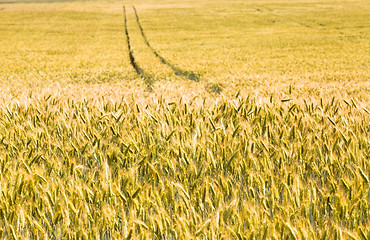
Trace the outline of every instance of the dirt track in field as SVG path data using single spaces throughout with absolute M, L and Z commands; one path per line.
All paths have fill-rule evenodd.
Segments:
M 144 79 L 146 83 L 149 90 L 152 90 L 152 86 L 154 82 L 152 78 L 153 77 L 148 76 L 145 72 L 138 64 L 135 59 L 131 46 L 130 37 L 128 31 L 127 22 L 127 18 L 126 9 L 124 5 L 123 7 L 124 23 L 124 27 L 125 31 L 127 44 L 128 48 L 128 52 L 130 61 L 130 63 L 137 73 L 140 76 Z
M 190 80 L 195 81 L 199 81 L 199 77 L 195 74 L 194 73 L 182 70 L 171 63 L 164 58 L 153 48 L 148 40 L 141 24 L 139 16 L 135 7 L 134 5 L 133 8 L 135 14 L 136 20 L 140 30 L 142 36 L 146 44 L 151 50 L 156 57 L 164 64 L 168 66 L 174 71 L 175 75 L 188 78 Z
M 132 6 L 139 29 L 144 41 L 147 46 L 155 56 L 159 59 L 161 63 L 166 65 L 171 68 L 176 76 L 183 77 L 189 80 L 197 82 L 199 81 L 199 76 L 191 71 L 185 71 L 179 68 L 164 58 L 153 48 L 148 40 L 141 24 L 139 16 L 135 6 Z M 123 6 L 124 24 L 124 29 L 126 37 L 126 41 L 128 48 L 128 53 L 131 65 L 139 76 L 144 79 L 147 86 L 149 90 L 153 90 L 153 85 L 155 81 L 153 77 L 144 70 L 138 63 L 134 55 L 132 48 L 130 37 L 128 30 L 127 22 L 127 14 L 125 5 Z

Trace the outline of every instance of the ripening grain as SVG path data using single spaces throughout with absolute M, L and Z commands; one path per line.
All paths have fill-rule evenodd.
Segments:
M 311 239 L 341 234 L 346 237 L 369 236 L 369 188 L 370 130 L 369 113 L 356 107 L 355 103 L 346 103 L 334 100 L 317 105 L 308 102 L 302 105 L 286 102 L 258 104 L 252 99 L 238 98 L 220 101 L 216 104 L 205 103 L 154 101 L 145 106 L 134 99 L 114 102 L 104 101 L 94 104 L 88 102 L 48 97 L 28 104 L 11 104 L 0 109 L 0 140 L 1 192 L 0 211 L 2 236 L 9 238 L 13 234 L 22 238 L 40 238 L 44 236 L 51 238 L 123 238 L 131 234 L 137 238 L 199 238 L 214 239 L 218 237 L 232 238 L 239 236 L 260 238 L 264 235 L 277 238 L 292 236 Z
M 353 1 L 301 0 L 297 1 L 271 0 L 199 1 L 139 0 L 123 2 L 99 0 L 66 2 L 62 1 L 6 2 L 0 0 L 0 238 L 5 239 L 364 239 L 370 239 L 370 130 L 369 31 L 368 24 L 370 5 L 364 0 Z M 135 69 L 136 63 L 145 74 Z

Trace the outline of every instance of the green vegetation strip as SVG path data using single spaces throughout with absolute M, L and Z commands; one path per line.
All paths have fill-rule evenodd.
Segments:
M 259 104 L 254 100 L 243 98 L 208 103 L 204 100 L 189 102 L 167 102 L 161 98 L 144 105 L 134 99 L 115 102 L 99 99 L 79 101 L 51 96 L 23 103 L 8 104 L 0 109 L 0 236 L 4 239 L 122 239 L 126 238 L 145 239 L 324 239 L 370 239 L 369 179 L 370 175 L 370 116 L 353 102 L 324 101 L 316 105 L 307 103 L 299 105 L 293 101 Z

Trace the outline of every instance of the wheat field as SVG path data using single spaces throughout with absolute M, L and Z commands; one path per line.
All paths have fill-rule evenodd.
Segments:
M 369 71 L 370 55 L 369 20 L 370 4 L 363 0 L 299 0 L 295 1 L 277 0 L 254 1 L 250 0 L 201 1 L 146 0 L 124 1 L 90 0 L 86 1 L 0 0 L 0 235 L 2 239 L 364 239 L 370 239 L 370 84 Z

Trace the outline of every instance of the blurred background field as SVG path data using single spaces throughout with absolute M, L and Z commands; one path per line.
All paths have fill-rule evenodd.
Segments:
M 156 79 L 159 94 L 163 85 L 174 84 L 174 90 L 179 81 L 181 86 L 193 84 L 180 81 L 167 66 L 161 63 L 146 46 L 139 31 L 131 6 L 135 4 L 145 33 L 152 46 L 169 62 L 181 69 L 197 73 L 201 79 L 196 88 L 212 90 L 211 86 L 219 87 L 224 95 L 234 95 L 240 90 L 248 94 L 268 95 L 272 93 L 281 95 L 292 88 L 298 98 L 317 98 L 338 95 L 369 103 L 369 22 L 369 4 L 365 1 L 267 1 L 260 2 L 250 1 L 184 1 L 180 2 L 167 1 L 138 1 L 126 3 L 128 26 L 134 54 L 140 66 Z M 1 19 L 0 70 L 0 81 L 3 87 L 13 86 L 42 87 L 53 85 L 65 86 L 67 84 L 89 85 L 100 84 L 124 84 L 129 86 L 134 79 L 134 87 L 141 82 L 130 65 L 128 56 L 123 22 L 122 1 L 93 1 L 83 2 L 77 1 L 67 2 L 63 1 L 32 3 L 12 3 L 4 2 L 0 4 Z

